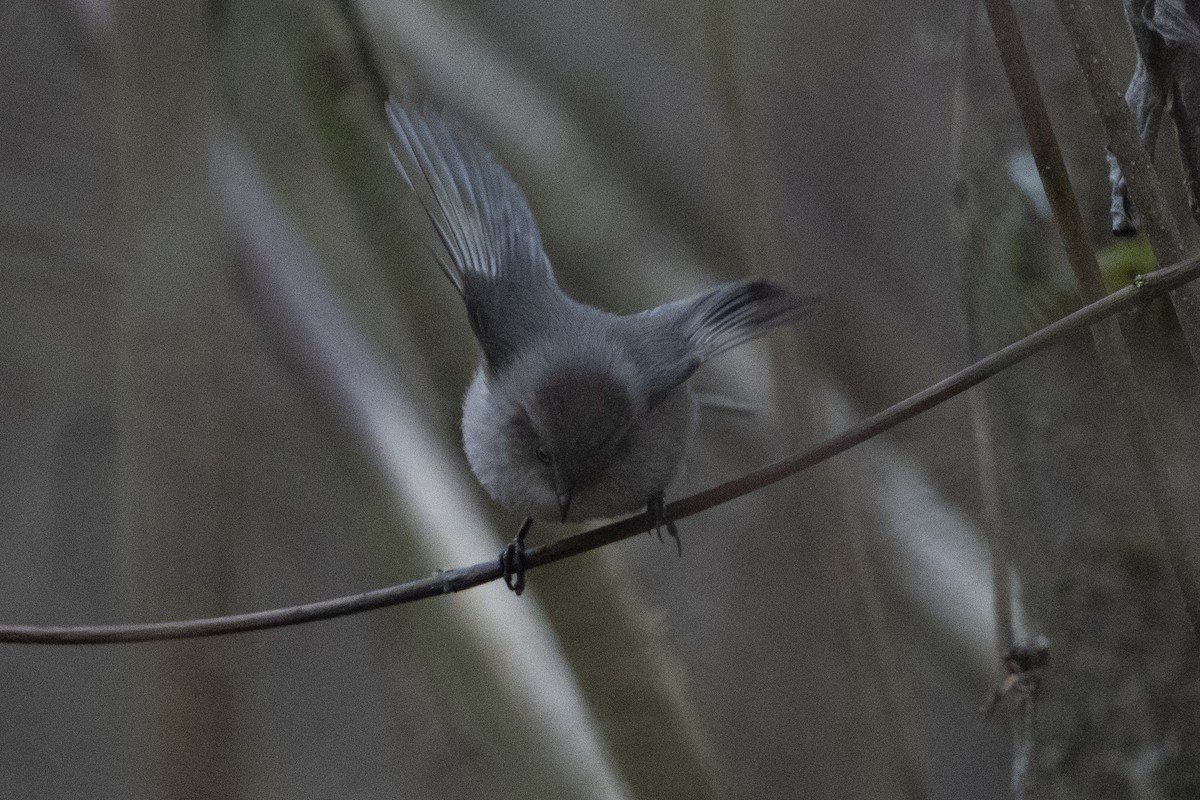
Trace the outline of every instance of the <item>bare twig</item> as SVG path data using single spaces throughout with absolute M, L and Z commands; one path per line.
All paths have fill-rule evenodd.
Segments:
M 1148 412 L 1138 396 L 1137 380 L 1125 338 L 1117 320 L 1109 318 L 1092 328 L 1094 343 L 1123 419 L 1131 448 L 1150 500 L 1193 626 L 1200 630 L 1200 533 L 1195 522 L 1180 514 L 1172 493 L 1164 457 L 1156 445 L 1154 428 Z M 1104 284 L 1048 114 L 1009 0 L 984 0 L 1008 79 L 1018 106 L 1034 158 L 1072 269 L 1086 303 L 1104 296 Z
M 1128 107 L 1116 85 L 1110 59 L 1089 0 L 1056 0 L 1057 7 L 1074 46 L 1076 56 L 1107 133 L 1110 151 L 1119 163 L 1135 205 L 1142 215 L 1142 226 L 1159 264 L 1176 263 L 1182 258 L 1183 251 L 1179 233 L 1170 214 L 1150 156 L 1139 137 Z M 1190 286 L 1171 293 L 1171 299 L 1194 361 L 1200 370 L 1200 287 Z M 1190 566 L 1200 571 L 1200 555 Z
M 739 478 L 669 504 L 664 511 L 672 520 L 694 515 L 780 481 L 839 454 L 959 394 L 1058 341 L 1105 318 L 1137 306 L 1200 277 L 1200 256 L 1145 275 L 1138 281 L 1039 330 L 810 449 L 774 463 Z M 96 644 L 140 642 L 204 637 L 281 627 L 335 618 L 465 590 L 502 577 L 498 560 L 436 573 L 430 577 L 367 592 L 300 605 L 222 617 L 124 625 L 41 626 L 31 625 L 0 625 L 0 642 L 39 644 Z M 644 513 L 529 550 L 526 568 L 539 567 L 643 533 L 651 522 Z
M 1094 254 L 1087 240 L 1086 230 L 1046 108 L 1011 3 L 1007 0 L 984 0 L 1008 81 L 1017 104 L 1038 172 L 1062 237 L 1070 265 L 1080 286 L 1080 292 L 1086 303 L 1105 295 L 1105 288 Z

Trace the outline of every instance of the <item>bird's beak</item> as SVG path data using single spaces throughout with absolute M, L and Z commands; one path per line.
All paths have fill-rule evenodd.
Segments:
M 561 519 L 565 522 L 569 511 L 572 499 L 572 492 L 569 490 L 565 490 L 560 492 L 557 496 L 558 503 L 561 514 Z

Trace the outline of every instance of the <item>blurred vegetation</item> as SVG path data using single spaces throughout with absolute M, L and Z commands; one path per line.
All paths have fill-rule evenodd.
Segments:
M 819 320 L 722 358 L 699 375 L 702 388 L 758 407 L 753 415 L 708 414 L 676 494 L 737 475 L 931 383 L 964 363 L 963 313 L 971 315 L 982 350 L 992 350 L 1078 307 L 1054 227 L 1022 167 L 1025 141 L 986 29 L 968 66 L 969 113 L 961 154 L 950 154 L 949 113 L 965 16 L 959 4 L 459 2 L 368 0 L 160 4 L 13 0 L 0 6 L 0 362 L 0 508 L 5 620 L 56 623 L 177 618 L 304 602 L 492 557 L 518 522 L 490 503 L 468 474 L 458 443 L 458 409 L 476 357 L 459 301 L 426 252 L 424 221 L 389 163 L 380 103 L 388 91 L 448 106 L 477 129 L 526 190 L 562 284 L 579 299 L 627 312 L 754 270 L 828 298 Z M 684 559 L 647 537 L 531 574 L 531 591 L 518 600 L 497 586 L 389 612 L 224 640 L 72 651 L 7 648 L 2 662 L 11 694 L 0 738 L 7 793 L 34 798 L 581 797 L 1006 797 L 1011 750 L 1002 719 L 982 721 L 978 704 L 999 675 L 975 464 L 961 404 L 949 404 L 800 478 L 686 521 Z M 1041 798 L 1194 798 L 1200 790 L 1200 660 L 1087 336 L 1081 336 L 989 380 L 981 390 L 995 427 L 1002 514 L 1013 533 L 1023 627 L 1052 641 L 1036 736 Z M 1103 139 L 1052 8 L 1018 6 L 1110 289 L 1155 266 L 1141 239 L 1109 240 Z M 1199 383 L 1166 302 L 1122 320 L 1181 497 L 1196 497 Z M 226 148 L 248 156 L 238 180 L 288 223 L 274 235 L 304 262 L 270 275 L 251 255 L 219 165 Z M 1128 36 L 1116 7 L 1104 9 L 1106 33 L 1132 65 Z M 1167 181 L 1177 213 L 1188 219 L 1183 189 Z M 1158 162 L 1172 176 L 1178 161 L 1165 141 Z M 960 287 L 953 253 L 962 252 L 968 280 Z

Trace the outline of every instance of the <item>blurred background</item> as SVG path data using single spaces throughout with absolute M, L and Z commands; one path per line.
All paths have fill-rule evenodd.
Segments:
M 817 442 L 1079 305 L 986 21 L 971 2 L 312 0 L 0 0 L 0 621 L 66 625 L 175 619 L 290 605 L 393 583 L 492 558 L 520 521 L 492 505 L 470 476 L 458 441 L 459 410 L 476 355 L 460 302 L 424 247 L 423 216 L 390 165 L 381 110 L 386 93 L 425 98 L 467 120 L 525 188 L 561 284 L 577 299 L 628 313 L 746 274 L 765 275 L 827 299 L 809 323 L 721 356 L 697 375 L 698 388 L 751 407 L 750 413 L 707 412 L 686 470 L 667 497 L 680 497 Z M 1082 333 L 984 383 L 971 405 L 961 397 L 800 476 L 680 523 L 684 552 L 645 536 L 532 573 L 520 599 L 497 586 L 335 621 L 211 640 L 101 647 L 0 646 L 0 796 L 16 798 L 1008 798 L 1011 702 L 984 718 L 980 705 L 1003 676 L 993 575 L 1010 596 L 1016 634 L 1050 638 L 1034 737 L 1039 797 L 1187 799 L 1200 795 L 1200 656 L 1089 337 Z M 1144 242 L 1110 239 L 1103 134 L 1052 6 L 1019 1 L 1017 10 L 1100 258 L 1114 287 L 1154 265 Z M 1168 303 L 1159 301 L 1123 318 L 1165 456 L 1194 515 L 1200 386 Z M 1157 159 L 1192 253 L 1196 245 L 1169 130 Z M 1133 68 L 1131 40 L 1116 2 L 1099 9 L 1123 81 Z M 534 543 L 570 532 L 540 525 Z

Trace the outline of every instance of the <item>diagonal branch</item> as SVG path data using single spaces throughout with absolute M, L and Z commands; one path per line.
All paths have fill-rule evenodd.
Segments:
M 1145 275 L 1135 283 L 1084 307 L 977 362 L 810 449 L 668 505 L 665 510 L 668 518 L 679 519 L 713 508 L 815 466 L 930 409 L 1031 356 L 1063 338 L 1128 309 L 1134 308 L 1200 277 L 1200 256 Z M 45 626 L 0 625 L 0 642 L 32 644 L 103 644 L 142 642 L 204 637 L 290 626 L 335 618 L 466 590 L 501 578 L 499 560 L 439 572 L 427 578 L 352 595 L 283 608 L 220 617 L 124 625 Z M 650 525 L 644 513 L 529 550 L 526 560 L 527 568 L 540 567 L 638 535 Z

